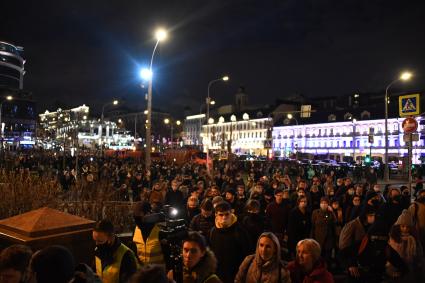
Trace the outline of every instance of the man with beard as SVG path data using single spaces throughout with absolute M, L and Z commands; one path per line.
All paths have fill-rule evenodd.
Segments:
M 136 272 L 138 266 L 137 259 L 132 251 L 128 247 L 121 243 L 118 237 L 114 233 L 114 228 L 112 223 L 108 220 L 103 220 L 97 223 L 93 231 L 93 239 L 96 244 L 95 254 L 96 272 L 103 282 L 108 283 L 116 283 L 127 282 L 132 275 L 132 274 Z
M 242 261 L 249 253 L 249 249 L 251 241 L 246 231 L 242 228 L 237 220 L 237 217 L 232 213 L 230 205 L 226 202 L 222 201 L 215 206 L 215 227 L 212 228 L 209 237 L 210 247 L 216 256 L 218 261 L 218 265 L 217 274 L 224 283 L 233 283 L 235 276 Z

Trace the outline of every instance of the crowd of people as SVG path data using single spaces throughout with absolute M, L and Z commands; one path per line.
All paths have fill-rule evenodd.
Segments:
M 44 174 L 51 169 L 58 170 L 55 176 L 66 193 L 77 181 L 89 184 L 108 179 L 115 190 L 118 199 L 133 202 L 134 229 L 130 241 L 125 242 L 115 234 L 114 223 L 106 219 L 98 222 L 93 232 L 93 240 L 96 245 L 94 261 L 74 266 L 72 256 L 64 247 L 52 246 L 34 253 L 25 246 L 14 246 L 4 249 L 0 256 L 0 282 L 172 282 L 223 283 L 280 282 L 425 282 L 424 248 L 425 244 L 425 191 L 419 181 L 412 195 L 407 186 L 379 185 L 375 177 L 353 181 L 352 176 L 335 171 L 330 167 L 317 171 L 287 162 L 232 162 L 216 163 L 212 172 L 207 172 L 205 167 L 190 163 L 178 166 L 156 162 L 150 170 L 145 170 L 140 162 L 132 160 L 104 159 L 88 157 L 80 159 L 77 173 L 69 160 L 58 159 L 47 163 L 38 174 Z M 164 233 L 164 223 L 179 219 L 184 225 L 184 233 L 178 234 L 177 240 L 170 241 L 170 234 Z M 90 199 L 97 196 L 87 185 L 81 198 Z M 169 258 L 175 258 L 175 252 L 170 246 L 170 242 L 179 249 L 177 259 L 171 262 Z M 27 159 L 18 164 L 41 164 Z

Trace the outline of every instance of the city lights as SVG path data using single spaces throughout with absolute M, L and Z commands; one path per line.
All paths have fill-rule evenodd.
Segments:
M 146 68 L 143 68 L 140 72 L 140 76 L 143 80 L 148 81 L 150 81 L 152 79 L 153 75 L 151 70 Z

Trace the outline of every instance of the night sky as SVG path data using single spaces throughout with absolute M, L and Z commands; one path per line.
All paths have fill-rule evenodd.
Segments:
M 244 85 L 251 104 L 271 104 L 278 98 L 285 98 L 297 92 L 311 97 L 344 95 L 356 92 L 379 92 L 404 69 L 410 70 L 416 75 L 411 82 L 398 84 L 394 88 L 405 91 L 425 89 L 425 1 L 325 0 L 297 0 L 253 1 L 249 0 L 227 1 L 202 0 L 190 1 L 140 1 L 85 0 L 81 1 L 2 1 L 0 12 L 0 40 L 7 41 L 24 47 L 26 61 L 25 89 L 33 92 L 40 112 L 46 109 L 53 110 L 56 105 L 75 106 L 85 103 L 95 112 L 99 111 L 102 104 L 115 98 L 125 98 L 127 107 L 143 109 L 145 104 L 144 95 L 147 89 L 140 89 L 139 67 L 147 66 L 155 43 L 153 34 L 156 27 L 163 26 L 169 30 L 169 38 L 160 45 L 154 60 L 154 91 L 153 106 L 180 116 L 185 105 L 189 106 L 198 113 L 200 103 L 205 100 L 208 82 L 225 74 L 230 76 L 229 83 L 216 83 L 211 90 L 211 94 L 220 106 L 231 102 L 239 86 Z

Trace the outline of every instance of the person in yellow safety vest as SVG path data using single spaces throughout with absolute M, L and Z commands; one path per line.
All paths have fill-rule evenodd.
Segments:
M 144 265 L 149 264 L 165 264 L 165 262 L 160 240 L 159 235 L 160 229 L 159 222 L 164 221 L 163 215 L 159 213 L 151 213 L 149 203 L 145 202 L 136 202 L 133 211 L 136 225 L 133 236 L 133 242 L 140 264 Z
M 132 250 L 120 242 L 119 238 L 114 233 L 114 226 L 110 221 L 105 219 L 97 223 L 93 231 L 93 239 L 96 243 L 95 256 L 96 274 L 99 276 L 103 283 L 122 283 L 127 282 L 136 271 L 138 267 L 137 259 Z

